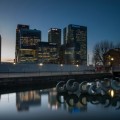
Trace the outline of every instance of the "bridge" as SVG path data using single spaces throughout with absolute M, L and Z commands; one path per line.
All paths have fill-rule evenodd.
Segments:
M 56 83 L 61 80 L 63 80 L 65 81 L 69 79 L 75 79 L 81 82 L 84 80 L 91 81 L 97 79 L 102 79 L 107 77 L 108 78 L 112 77 L 112 75 L 111 73 L 99 72 L 100 73 L 95 72 L 95 70 L 93 66 L 88 66 L 70 65 L 46 64 L 42 65 L 44 64 L 0 64 L 0 88 L 2 89 L 8 87 L 11 89 L 11 87 L 13 87 L 17 86 L 18 89 L 18 87 L 29 86 L 33 86 L 33 84 L 36 86 L 44 83 L 44 86 L 46 83 L 53 84 L 51 83 Z

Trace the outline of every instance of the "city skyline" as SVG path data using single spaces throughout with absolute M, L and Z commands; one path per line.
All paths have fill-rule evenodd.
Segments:
M 2 61 L 13 61 L 15 57 L 15 32 L 17 24 L 26 24 L 31 26 L 31 29 L 34 29 L 41 30 L 42 34 L 42 41 L 48 41 L 48 30 L 51 28 L 58 28 L 62 29 L 62 33 L 63 32 L 63 28 L 69 24 L 74 24 L 83 26 L 87 26 L 88 30 L 88 53 L 90 57 L 91 60 L 92 56 L 92 50 L 95 44 L 100 41 L 103 40 L 107 40 L 112 41 L 117 44 L 120 40 L 120 33 L 119 35 L 120 27 L 120 17 L 119 13 L 120 9 L 120 1 L 118 0 L 90 0 L 92 1 L 86 0 L 70 0 L 68 4 L 68 0 L 58 0 L 60 1 L 52 0 L 10 0 L 12 1 L 6 0 L 0 0 L 1 1 L 0 8 L 0 13 L 1 17 L 0 22 L 0 32 L 2 39 Z M 63 42 L 63 33 L 62 34 L 62 44 Z

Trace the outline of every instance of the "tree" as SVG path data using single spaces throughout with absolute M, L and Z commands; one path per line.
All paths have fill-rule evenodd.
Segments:
M 93 51 L 93 61 L 95 65 L 105 65 L 104 54 L 109 50 L 114 48 L 114 46 L 112 42 L 106 41 L 102 41 L 98 43 L 94 46 Z

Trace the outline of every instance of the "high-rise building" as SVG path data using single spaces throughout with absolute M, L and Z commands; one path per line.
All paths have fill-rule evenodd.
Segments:
M 57 47 L 60 48 L 61 44 L 61 29 L 55 28 L 50 28 L 48 32 L 48 42 L 55 43 L 59 46 Z
M 29 29 L 29 26 L 27 25 L 18 25 L 16 31 L 16 46 L 15 57 L 15 61 L 20 63 L 23 62 L 37 62 L 38 60 L 37 56 L 38 42 L 42 41 L 41 40 L 41 31 L 39 30 L 34 29 L 33 31 L 33 29 Z
M 58 54 L 57 44 L 55 43 L 43 42 L 39 42 L 38 49 L 38 59 L 39 61 L 37 62 L 48 63 L 57 64 L 58 62 L 59 55 Z
M 1 62 L 1 34 L 0 36 L 0 64 Z
M 65 57 L 64 55 L 65 63 L 68 64 L 74 64 L 87 65 L 87 27 L 83 26 L 70 24 L 71 25 L 68 25 L 65 29 L 64 27 L 63 34 L 63 40 L 65 47 Z

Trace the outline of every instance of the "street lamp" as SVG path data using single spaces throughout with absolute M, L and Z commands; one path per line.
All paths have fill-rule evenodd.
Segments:
M 111 72 L 113 72 L 113 67 L 112 69 L 113 65 L 114 58 L 113 57 L 109 60 L 111 60 Z
M 77 63 L 76 68 L 77 66 L 77 71 L 78 73 L 78 69 L 79 65 Z
M 115 58 L 111 58 L 111 61 L 115 60 L 113 59 Z
M 43 66 L 43 63 L 41 63 L 38 65 Z
M 60 64 L 61 68 L 63 65 L 64 64 Z
M 77 67 L 79 67 L 78 63 L 76 66 Z
M 40 63 L 39 65 L 40 67 L 39 72 L 39 76 L 40 74 L 40 70 L 43 65 L 43 63 Z
M 61 68 L 61 76 L 62 74 L 62 70 L 63 64 L 60 64 Z

